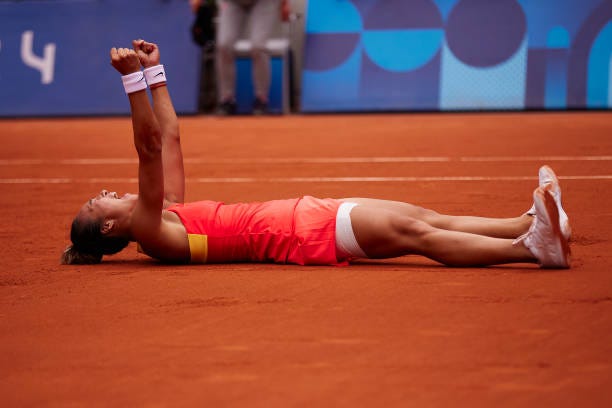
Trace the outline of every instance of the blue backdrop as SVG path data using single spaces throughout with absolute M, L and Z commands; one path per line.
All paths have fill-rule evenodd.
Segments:
M 588 108 L 599 109 L 612 107 L 612 0 L 308 0 L 301 105 L 303 111 L 424 110 L 548 109 Z
M 171 87 L 171 92 L 177 111 L 183 113 L 196 112 L 199 92 L 200 49 L 192 43 L 189 30 L 193 17 L 187 0 L 61 0 L 27 1 L 0 1 L 0 116 L 96 114 L 123 114 L 129 112 L 129 105 L 124 93 L 119 75 L 110 65 L 109 49 L 114 46 L 131 47 L 131 39 L 142 38 L 158 43 Z

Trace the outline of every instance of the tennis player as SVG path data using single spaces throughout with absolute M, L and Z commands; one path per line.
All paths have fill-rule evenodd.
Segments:
M 421 255 L 449 266 L 481 266 L 512 263 L 535 263 L 546 268 L 568 268 L 570 264 L 569 240 L 571 232 L 567 216 L 561 205 L 561 191 L 558 180 L 550 166 L 540 168 L 540 182 L 533 194 L 534 206 L 520 217 L 502 219 L 445 215 L 407 203 L 364 198 L 324 199 L 307 196 L 299 198 L 249 203 L 226 204 L 214 201 L 184 202 L 184 173 L 177 117 L 168 91 L 166 75 L 157 44 L 135 39 L 132 48 L 114 48 L 110 50 L 111 64 L 120 73 L 131 107 L 134 143 L 138 157 L 138 194 L 119 195 L 103 190 L 84 204 L 73 221 L 70 234 L 72 243 L 63 253 L 62 262 L 68 264 L 100 262 L 103 256 L 118 252 L 134 240 L 142 252 L 163 262 L 191 263 L 268 262 L 307 265 L 344 265 L 357 258 L 381 259 L 413 254 Z M 146 87 L 150 89 L 153 105 L 149 100 Z

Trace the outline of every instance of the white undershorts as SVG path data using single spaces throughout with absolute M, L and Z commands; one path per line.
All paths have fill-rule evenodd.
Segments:
M 351 210 L 359 204 L 351 202 L 342 202 L 338 209 L 336 217 L 336 226 L 335 233 L 337 257 L 340 260 L 351 258 L 367 258 L 367 256 L 357 242 L 352 226 L 350 215 Z

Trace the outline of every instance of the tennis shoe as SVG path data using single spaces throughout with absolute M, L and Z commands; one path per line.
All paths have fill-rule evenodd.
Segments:
M 256 97 L 253 102 L 253 115 L 259 116 L 264 115 L 268 113 L 268 105 L 266 101 L 258 97 Z
M 230 99 L 226 100 L 225 100 L 220 103 L 217 109 L 217 115 L 220 116 L 229 116 L 236 115 L 237 111 L 237 106 L 236 102 Z
M 533 193 L 535 210 L 537 215 L 527 233 L 516 239 L 513 243 L 515 245 L 522 243 L 527 247 L 537 260 L 542 268 L 570 268 L 570 250 L 568 241 L 562 233 L 559 221 L 559 213 L 556 201 L 551 191 L 552 185 L 548 183 L 543 186 L 536 189 Z
M 558 178 L 552 168 L 547 165 L 543 165 L 539 170 L 539 186 L 549 185 L 551 186 L 549 190 L 553 197 L 558 210 L 560 227 L 563 235 L 567 241 L 571 238 L 571 228 L 568 217 L 562 206 L 561 199 L 561 190 Z
M 547 165 L 543 165 L 539 170 L 539 187 L 543 187 L 547 185 L 551 185 L 549 190 L 553 197 L 558 210 L 560 227 L 563 235 L 566 240 L 570 240 L 571 236 L 571 228 L 567 214 L 562 206 L 561 197 L 561 190 L 558 178 L 552 168 Z M 537 212 L 534 204 L 527 212 L 526 214 L 533 216 L 537 216 Z

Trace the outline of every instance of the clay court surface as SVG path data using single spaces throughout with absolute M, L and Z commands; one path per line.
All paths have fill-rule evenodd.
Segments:
M 2 406 L 47 406 L 356 407 L 423 406 L 612 407 L 612 113 L 529 113 L 300 116 L 222 119 L 202 116 L 180 118 L 187 182 L 187 201 L 210 199 L 232 202 L 294 197 L 307 194 L 323 197 L 363 196 L 409 201 L 447 213 L 513 217 L 529 209 L 539 166 L 547 163 L 557 171 L 564 189 L 564 204 L 573 226 L 573 269 L 553 271 L 522 264 L 488 268 L 450 269 L 416 256 L 338 267 L 309 267 L 257 264 L 177 266 L 160 265 L 130 248 L 96 266 L 60 266 L 59 255 L 69 242 L 68 227 L 79 206 L 103 188 L 120 193 L 136 191 L 136 163 L 129 117 L 0 120 L 0 402 Z

